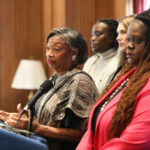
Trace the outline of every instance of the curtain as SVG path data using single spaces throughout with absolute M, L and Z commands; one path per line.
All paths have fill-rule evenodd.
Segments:
M 133 0 L 126 0 L 126 16 L 132 15 L 134 13 L 133 10 Z
M 126 0 L 126 16 L 133 14 L 138 14 L 144 11 L 145 10 L 149 9 L 150 7 L 150 0 Z
M 143 12 L 145 9 L 146 11 L 147 1 L 148 0 L 133 0 L 133 12 L 137 14 Z
M 150 8 L 150 0 L 147 0 L 145 10 L 146 8 L 146 10 Z

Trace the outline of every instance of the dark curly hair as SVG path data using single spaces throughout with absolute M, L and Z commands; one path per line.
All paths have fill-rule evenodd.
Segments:
M 112 36 L 113 42 L 112 43 L 112 47 L 114 47 L 118 48 L 117 33 L 118 22 L 116 20 L 109 18 L 103 18 L 105 19 L 100 19 L 95 23 L 100 23 L 101 22 L 108 25 L 109 29 L 110 36 Z

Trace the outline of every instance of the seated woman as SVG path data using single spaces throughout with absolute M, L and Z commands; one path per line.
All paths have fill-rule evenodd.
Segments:
M 137 15 L 133 14 L 135 15 L 125 16 L 123 17 L 118 20 L 119 23 L 117 29 L 118 37 L 117 35 L 117 40 L 119 44 L 119 49 L 121 54 L 120 58 L 121 56 L 121 61 L 120 59 L 121 63 L 119 63 L 123 66 L 126 62 L 127 58 L 126 60 L 126 49 L 128 41 L 127 38 L 127 31 L 128 27 L 135 17 Z
M 85 71 L 90 74 L 93 79 L 94 80 L 98 90 L 99 94 L 100 96 L 104 90 L 108 85 L 111 81 L 117 69 L 120 65 L 119 63 L 120 59 L 118 51 L 118 43 L 116 38 L 117 36 L 116 28 L 117 30 L 118 23 L 116 20 L 108 18 L 104 18 L 104 19 L 97 20 L 95 24 L 93 25 L 92 29 L 91 42 L 92 50 L 94 53 L 85 63 L 83 69 Z
M 150 148 L 150 92 L 150 10 L 136 16 L 134 20 L 129 26 L 127 33 L 128 44 L 127 45 L 126 55 L 129 65 L 125 65 L 122 71 L 122 75 L 116 79 L 116 84 L 113 85 L 102 98 L 98 99 L 98 103 L 94 106 L 89 119 L 88 129 L 78 146 L 76 150 L 149 150 Z
M 88 74 L 81 70 L 76 67 L 80 65 L 86 61 L 88 54 L 88 49 L 86 41 L 80 33 L 73 29 L 67 28 L 54 28 L 49 34 L 47 38 L 46 53 L 47 60 L 49 67 L 55 70 L 54 74 L 51 78 L 55 84 L 53 88 L 40 99 L 36 106 L 37 110 L 37 119 L 34 117 L 32 124 L 32 132 L 33 132 L 43 137 L 47 138 L 50 150 L 73 150 L 81 138 L 86 128 L 86 120 L 88 116 L 91 109 L 91 105 L 95 102 L 95 100 L 98 96 L 97 89 L 92 78 Z M 11 113 L 0 111 L 0 118 L 4 120 L 8 125 L 13 126 L 16 122 L 21 111 L 21 104 L 17 105 L 18 113 Z M 23 129 L 27 129 L 29 119 L 27 115 L 23 115 L 18 123 L 16 127 Z
M 134 14 L 135 15 L 125 16 L 123 17 L 118 20 L 118 24 L 119 22 L 117 29 L 118 36 L 117 34 L 117 40 L 119 44 L 120 60 L 118 69 L 117 69 L 112 78 L 111 81 L 115 80 L 114 79 L 118 74 L 121 70 L 123 66 L 127 63 L 126 52 L 127 42 L 128 44 L 127 37 L 127 30 L 129 25 L 133 20 L 136 15 Z

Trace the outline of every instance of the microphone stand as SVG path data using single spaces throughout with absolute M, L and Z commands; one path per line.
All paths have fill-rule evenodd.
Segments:
M 30 110 L 29 115 L 29 122 L 27 130 L 31 132 L 32 130 L 32 124 L 33 118 L 35 114 L 35 110 L 34 106 L 32 106 L 28 109 Z M 24 113 L 26 111 L 23 111 L 19 117 L 15 125 L 14 124 L 14 128 L 18 123 L 21 117 Z
M 35 115 L 35 105 L 31 105 L 29 109 L 30 109 L 29 119 L 31 120 L 29 120 L 28 131 L 30 131 L 32 130 L 32 124 L 33 118 Z M 57 77 L 55 74 L 54 76 L 52 76 L 51 82 L 53 83 L 51 89 L 55 83 L 55 81 Z
M 30 108 L 30 112 L 29 117 L 30 121 L 29 119 L 28 131 L 31 131 L 32 129 L 32 124 L 33 118 L 35 114 L 35 110 L 34 106 L 31 106 Z
M 18 123 L 21 117 L 27 110 L 28 108 L 30 111 L 29 117 L 29 121 L 28 130 L 31 131 L 32 129 L 32 124 L 33 118 L 35 114 L 35 106 L 34 106 L 36 102 L 41 96 L 42 94 L 46 93 L 54 86 L 55 82 L 54 78 L 55 79 L 56 78 L 55 75 L 51 77 L 53 78 L 50 80 L 49 79 L 47 80 L 40 86 L 40 91 L 39 89 L 33 97 L 32 97 L 30 101 L 28 101 L 27 105 L 24 107 L 16 123 L 14 126 L 15 127 Z

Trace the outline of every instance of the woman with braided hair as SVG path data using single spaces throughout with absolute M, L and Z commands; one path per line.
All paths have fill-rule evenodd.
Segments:
M 116 79 L 109 86 L 98 100 L 96 104 L 91 112 L 89 120 L 88 129 L 81 140 L 76 150 L 149 150 L 150 148 L 150 92 L 150 10 L 148 10 L 136 16 L 135 18 L 129 26 L 127 33 L 128 42 L 127 46 L 126 55 L 128 64 L 124 66 L 122 70 Z

